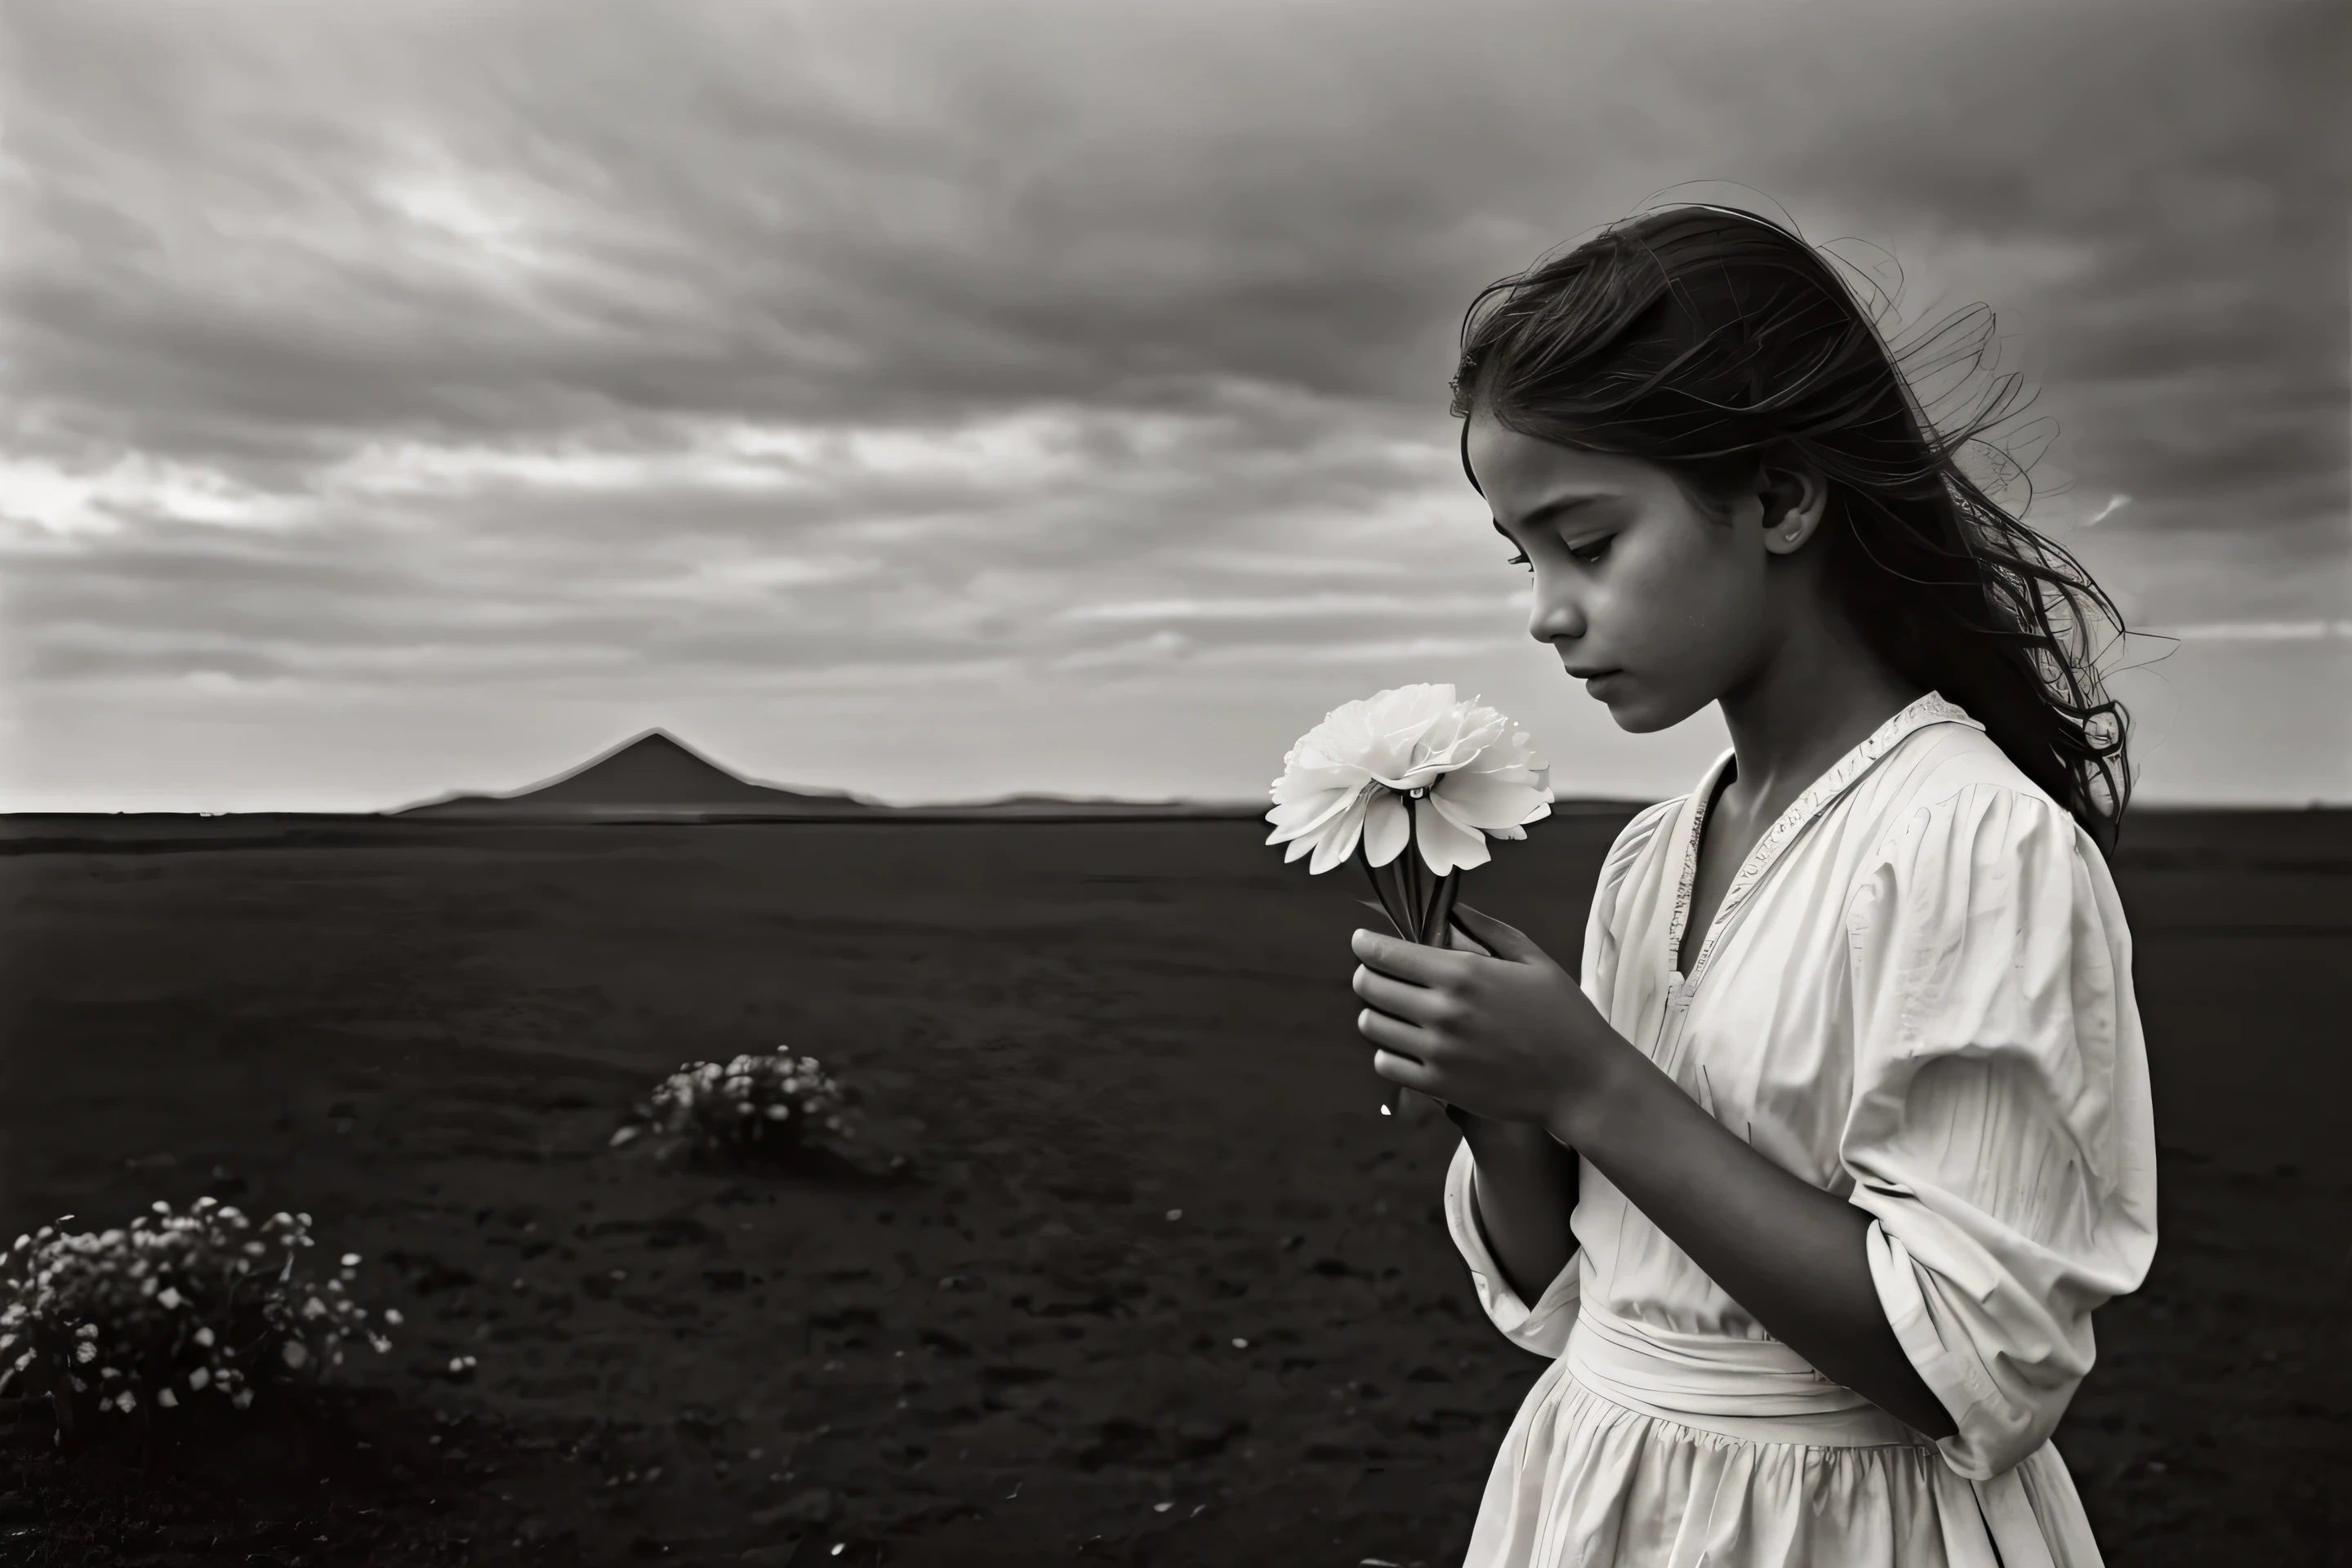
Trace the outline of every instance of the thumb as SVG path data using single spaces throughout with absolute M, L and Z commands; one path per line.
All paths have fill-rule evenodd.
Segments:
M 1462 922 L 1472 935 L 1501 960 L 1520 962 L 1549 962 L 1549 956 L 1534 942 L 1515 928 L 1466 905 L 1457 904 L 1454 911 L 1454 918 Z

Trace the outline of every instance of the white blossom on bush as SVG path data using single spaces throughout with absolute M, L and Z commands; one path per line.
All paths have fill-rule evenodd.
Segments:
M 313 1245 L 309 1215 L 279 1213 L 258 1222 L 207 1195 L 179 1215 L 160 1200 L 125 1226 L 95 1233 L 64 1231 L 71 1215 L 19 1237 L 0 1259 L 0 1393 L 14 1387 L 51 1397 L 64 1427 L 79 1408 L 129 1414 L 147 1400 L 171 1410 L 195 1394 L 224 1398 L 239 1410 L 250 1405 L 257 1383 L 283 1383 L 341 1362 L 344 1343 L 363 1337 L 379 1354 L 391 1349 L 390 1338 L 367 1326 L 368 1312 L 345 1293 L 361 1259 L 347 1252 L 335 1277 L 315 1286 L 296 1258 Z
M 824 1072 L 818 1059 L 779 1045 L 773 1053 L 739 1055 L 728 1063 L 689 1062 L 667 1077 L 645 1102 L 635 1107 L 636 1120 L 616 1131 L 611 1142 L 615 1147 L 648 1134 L 706 1156 L 741 1157 L 780 1153 L 805 1145 L 812 1138 L 830 1134 L 847 1139 L 856 1136 L 847 1118 L 848 1094 L 839 1081 Z

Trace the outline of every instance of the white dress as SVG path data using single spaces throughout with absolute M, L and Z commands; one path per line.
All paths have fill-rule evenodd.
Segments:
M 1646 809 L 1622 830 L 1599 877 L 1583 951 L 1581 985 L 1614 1027 L 1660 1064 L 1713 1116 L 1780 1165 L 1866 1211 L 1870 1272 L 1899 1343 L 1958 1427 L 1934 1442 L 1818 1373 L 1752 1319 L 1584 1160 L 1573 1256 L 1531 1304 L 1513 1294 L 1486 1247 L 1472 1206 L 1475 1163 L 1465 1141 L 1446 1174 L 1444 1212 L 1486 1312 L 1506 1337 L 1551 1361 L 1518 1409 L 1490 1472 L 1464 1568 L 2090 1568 L 2101 1562 L 2075 1490 L 2049 1437 L 2094 1358 L 2093 1309 L 2140 1285 L 2155 1248 L 2155 1149 L 2147 1066 L 2131 982 L 2129 936 L 2112 881 L 2094 842 L 1956 706 L 1931 693 L 1898 713 L 1809 788 L 1765 834 L 1732 883 L 1685 975 L 1675 972 L 1705 808 L 1731 754 L 1719 758 L 1690 795 Z

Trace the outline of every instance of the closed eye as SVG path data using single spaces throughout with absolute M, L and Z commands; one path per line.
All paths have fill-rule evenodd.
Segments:
M 1587 565 L 1597 565 L 1604 559 L 1614 535 L 1608 534 L 1569 548 L 1568 552 L 1571 557 Z M 1531 574 L 1532 566 L 1528 557 L 1523 552 L 1507 558 L 1506 563 L 1526 566 Z

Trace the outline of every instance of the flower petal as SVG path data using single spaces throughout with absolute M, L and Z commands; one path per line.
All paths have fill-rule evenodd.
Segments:
M 1283 842 L 1298 836 L 1312 834 L 1344 809 L 1351 795 L 1361 791 L 1360 784 L 1355 791 L 1334 791 L 1327 795 L 1280 805 L 1266 814 L 1266 819 L 1276 824 L 1276 831 L 1265 841 L 1269 845 Z
M 1441 877 L 1454 869 L 1474 868 L 1486 863 L 1492 858 L 1484 836 L 1476 830 L 1458 825 L 1441 809 L 1420 816 L 1416 837 L 1423 858 L 1433 873 Z
M 1365 797 L 1360 794 L 1349 804 L 1345 811 L 1323 830 L 1314 842 L 1316 846 L 1309 866 L 1310 874 L 1320 874 L 1346 861 L 1354 852 L 1360 837 L 1366 808 Z
M 1271 786 L 1269 797 L 1279 803 L 1307 796 L 1330 789 L 1348 789 L 1361 784 L 1366 773 L 1361 764 L 1346 762 L 1332 762 L 1318 758 L 1295 760 Z
M 1541 804 L 1538 791 L 1525 784 L 1505 782 L 1489 773 L 1455 773 L 1447 774 L 1433 791 L 1430 798 L 1453 820 L 1465 826 L 1487 828 L 1520 824 L 1536 805 Z
M 1396 858 L 1406 847 L 1412 837 L 1412 821 L 1402 796 L 1386 789 L 1373 791 L 1367 805 L 1363 839 L 1367 861 L 1374 867 L 1384 866 Z

